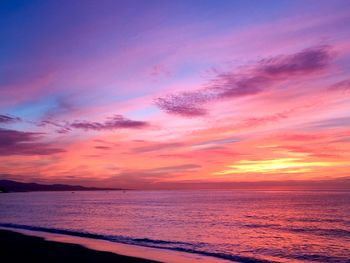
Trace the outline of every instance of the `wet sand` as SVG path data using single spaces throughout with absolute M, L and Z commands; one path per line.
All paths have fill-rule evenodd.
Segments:
M 86 238 L 60 234 L 56 234 L 36 231 L 0 227 L 0 262 L 62 262 L 66 263 L 73 262 L 132 262 L 141 263 L 145 262 L 188 263 L 200 262 L 211 263 L 223 263 L 232 261 L 191 253 L 131 245 L 96 239 Z
M 0 230 L 0 262 L 41 262 L 45 263 L 49 262 L 53 263 L 58 262 L 117 262 L 153 263 L 158 261 L 150 260 L 120 255 L 114 253 L 89 249 L 80 245 L 52 241 L 48 241 L 40 237 L 29 236 L 19 233 L 6 230 Z

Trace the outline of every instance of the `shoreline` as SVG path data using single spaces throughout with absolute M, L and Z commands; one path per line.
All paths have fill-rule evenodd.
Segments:
M 31 255 L 33 251 L 39 251 L 35 256 L 40 257 L 42 252 L 45 251 L 42 257 L 49 256 L 50 262 L 57 257 L 58 262 L 70 262 L 82 260 L 86 262 L 111 262 L 129 262 L 150 263 L 163 262 L 174 263 L 181 262 L 185 263 L 198 262 L 216 263 L 233 262 L 228 260 L 192 253 L 175 251 L 164 249 L 160 249 L 126 244 L 84 237 L 78 237 L 61 234 L 56 234 L 37 231 L 18 229 L 14 228 L 0 227 L 0 244 L 5 251 L 13 251 L 8 255 L 12 261 L 16 262 L 11 255 L 16 255 L 15 251 L 24 251 L 29 250 Z M 48 257 L 44 258 L 33 258 L 35 262 L 48 262 Z M 65 253 L 57 253 L 57 249 Z M 24 258 L 28 259 L 28 257 L 20 253 Z M 62 259 L 62 254 L 65 254 L 66 258 Z M 10 242 L 16 239 L 16 242 Z
M 102 262 L 106 263 L 113 262 L 140 263 L 159 263 L 156 261 L 140 258 L 121 255 L 105 251 L 93 250 L 76 243 L 67 243 L 48 240 L 42 237 L 27 235 L 16 231 L 0 229 L 0 240 L 1 252 L 0 259 L 5 262 L 22 262 L 22 261 L 42 263 L 47 262 L 59 263 L 60 262 Z

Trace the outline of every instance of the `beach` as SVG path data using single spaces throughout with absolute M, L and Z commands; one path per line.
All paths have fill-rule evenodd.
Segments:
M 127 262 L 141 263 L 145 262 L 190 263 L 196 262 L 217 263 L 234 262 L 231 260 L 226 260 L 209 256 L 164 249 L 160 249 L 142 246 L 126 244 L 93 238 L 83 237 L 40 231 L 35 231 L 17 228 L 8 228 L 0 227 L 1 260 L 5 260 L 5 262 L 20 262 L 24 260 L 32 262 Z
M 24 260 L 28 262 L 108 262 L 126 262 L 145 263 L 158 262 L 156 261 L 121 255 L 109 252 L 93 250 L 77 244 L 72 244 L 46 240 L 40 237 L 25 235 L 24 234 L 7 230 L 0 230 L 1 261 L 4 262 L 21 262 Z

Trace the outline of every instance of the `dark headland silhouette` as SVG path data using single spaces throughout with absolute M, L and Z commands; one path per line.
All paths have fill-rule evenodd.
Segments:
M 112 191 L 117 190 L 125 190 L 127 189 L 111 188 L 105 188 L 87 187 L 76 185 L 55 184 L 45 185 L 47 184 L 30 183 L 26 183 L 9 180 L 0 180 L 0 193 L 3 192 L 21 192 L 44 191 L 104 191 L 108 190 Z

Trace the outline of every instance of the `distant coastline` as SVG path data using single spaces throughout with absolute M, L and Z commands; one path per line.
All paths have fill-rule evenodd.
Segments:
M 29 192 L 52 191 L 118 191 L 129 190 L 131 189 L 111 188 L 104 188 L 90 187 L 86 187 L 78 185 L 55 184 L 46 184 L 30 183 L 26 183 L 9 180 L 0 180 L 0 193 L 23 192 Z

